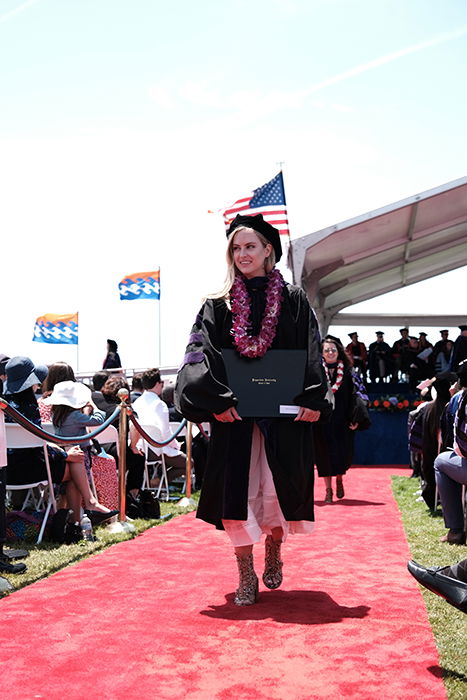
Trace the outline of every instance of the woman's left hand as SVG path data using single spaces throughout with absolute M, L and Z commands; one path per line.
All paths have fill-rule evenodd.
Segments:
M 316 411 L 308 408 L 300 407 L 297 416 L 294 420 L 294 422 L 299 421 L 311 422 L 315 422 L 319 420 L 320 416 L 320 411 Z
M 350 423 L 349 426 L 350 430 L 356 430 L 358 427 L 358 423 Z

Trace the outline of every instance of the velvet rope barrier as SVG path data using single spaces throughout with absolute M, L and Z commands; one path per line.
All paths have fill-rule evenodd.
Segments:
M 167 445 L 175 438 L 179 435 L 182 430 L 187 424 L 186 419 L 182 419 L 178 427 L 175 431 L 167 440 L 163 441 L 157 441 L 148 434 L 142 427 L 138 421 L 130 407 L 129 415 L 129 419 L 133 424 L 138 432 L 141 436 L 145 440 L 152 446 L 157 447 L 162 447 Z
M 129 419 L 133 424 L 135 428 L 144 440 L 154 447 L 163 447 L 169 444 L 172 440 L 178 436 L 185 426 L 187 427 L 186 436 L 186 472 L 185 476 L 186 480 L 186 495 L 178 503 L 179 506 L 185 507 L 194 505 L 194 501 L 191 497 L 192 489 L 192 480 L 191 476 L 192 464 L 192 423 L 183 418 L 178 427 L 168 439 L 163 441 L 157 441 L 146 432 L 139 423 L 130 406 L 129 413 Z
M 121 412 L 121 406 L 117 406 L 113 414 L 106 419 L 103 423 L 95 428 L 92 432 L 88 433 L 84 436 L 64 437 L 46 431 L 32 422 L 24 416 L 3 399 L 0 399 L 0 410 L 3 410 L 5 414 L 9 415 L 17 423 L 36 436 L 47 441 L 58 445 L 67 444 L 78 444 L 86 442 L 93 439 L 114 422 Z

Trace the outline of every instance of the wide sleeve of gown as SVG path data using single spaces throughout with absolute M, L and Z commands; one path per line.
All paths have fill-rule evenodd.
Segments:
M 320 420 L 327 420 L 332 412 L 332 405 L 326 400 L 327 384 L 321 360 L 321 338 L 318 323 L 314 312 L 303 290 L 297 287 L 289 286 L 291 309 L 295 320 L 297 336 L 297 347 L 307 348 L 307 361 L 304 391 L 293 399 L 297 405 L 321 412 Z
M 227 383 L 226 372 L 221 352 L 220 338 L 222 327 L 221 317 L 227 310 L 224 301 L 208 299 L 203 305 L 192 328 L 182 365 L 178 373 L 176 383 L 174 401 L 176 409 L 188 420 L 195 422 L 211 420 L 214 413 L 219 414 L 238 403 Z M 216 320 L 216 313 L 220 317 Z

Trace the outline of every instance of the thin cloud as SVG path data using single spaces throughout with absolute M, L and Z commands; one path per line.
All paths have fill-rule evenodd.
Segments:
M 208 123 L 235 128 L 242 127 L 260 118 L 265 117 L 281 109 L 300 109 L 310 96 L 327 88 L 384 65 L 389 64 L 406 56 L 417 53 L 454 40 L 467 35 L 467 27 L 462 27 L 455 31 L 444 33 L 427 40 L 399 50 L 356 66 L 301 90 L 283 91 L 276 91 L 265 93 L 258 91 L 229 93 L 225 95 L 218 91 L 208 88 L 206 82 L 186 82 L 174 91 L 162 86 L 152 86 L 149 90 L 150 98 L 166 109 L 173 109 L 180 100 L 199 106 L 203 106 L 224 113 L 221 118 L 212 118 Z M 337 111 L 348 112 L 353 111 L 353 107 L 341 104 L 318 101 L 314 107 L 333 109 Z
M 0 16 L 0 24 L 6 21 L 15 15 L 23 11 L 34 4 L 35 4 L 40 0 L 27 0 L 17 7 L 7 12 Z
M 307 96 L 317 92 L 324 88 L 344 81 L 355 76 L 369 71 L 380 66 L 393 62 L 403 57 L 459 38 L 467 34 L 467 26 L 453 32 L 445 33 L 431 39 L 381 57 L 355 67 L 320 82 L 300 92 L 301 96 Z

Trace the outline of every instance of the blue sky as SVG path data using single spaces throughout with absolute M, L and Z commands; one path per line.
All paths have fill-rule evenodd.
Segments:
M 79 369 L 93 369 L 101 364 L 106 337 L 117 337 L 125 364 L 142 367 L 158 363 L 158 310 L 156 302 L 119 302 L 116 284 L 125 274 L 161 267 L 162 364 L 179 364 L 185 340 L 203 294 L 222 286 L 224 238 L 221 218 L 206 211 L 225 206 L 272 178 L 283 160 L 292 237 L 297 237 L 466 175 L 467 158 L 465 76 L 467 72 L 467 6 L 464 1 L 406 0 L 236 0 L 169 3 L 145 0 L 0 0 L 0 228 L 4 245 L 3 279 L 12 303 L 6 304 L 0 350 L 9 354 L 30 354 L 36 361 L 76 360 L 76 349 L 31 343 L 34 319 L 41 314 L 80 311 Z M 432 298 L 409 288 L 389 299 L 387 311 L 415 305 L 414 311 L 433 310 Z M 436 300 L 436 284 L 428 285 Z

